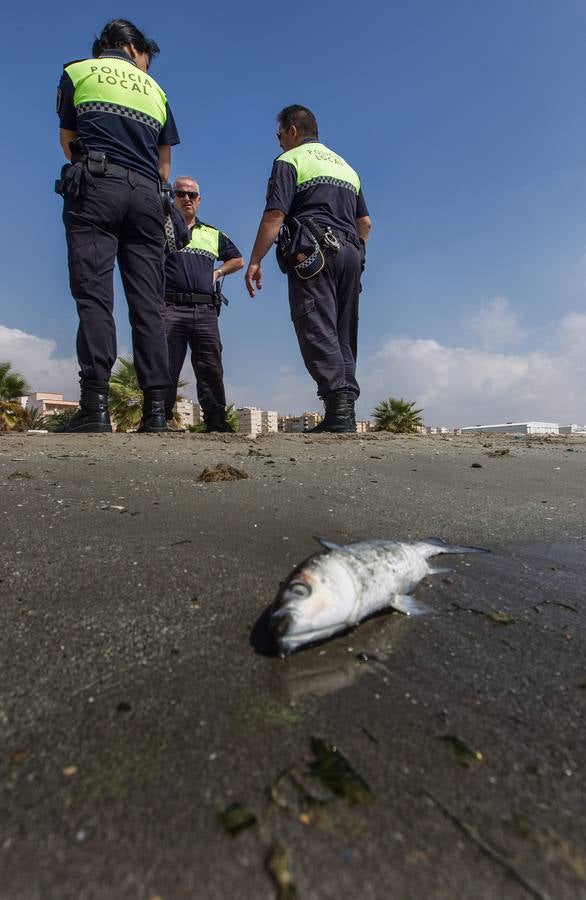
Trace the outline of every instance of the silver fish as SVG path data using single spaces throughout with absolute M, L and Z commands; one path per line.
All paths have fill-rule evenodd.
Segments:
M 424 576 L 447 570 L 430 568 L 428 559 L 439 554 L 455 554 L 486 551 L 479 548 L 450 545 L 439 539 L 409 542 L 384 540 L 368 540 L 342 546 L 318 537 L 318 541 L 326 552 L 319 552 L 298 565 L 282 586 L 272 606 L 269 628 L 279 655 L 286 656 L 306 644 L 322 640 L 356 625 L 365 618 L 387 607 L 409 615 L 422 611 L 422 607 L 409 595 Z

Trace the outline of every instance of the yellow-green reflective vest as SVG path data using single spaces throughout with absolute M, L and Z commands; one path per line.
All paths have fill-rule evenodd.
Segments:
M 201 223 L 196 223 L 192 229 L 190 242 L 181 252 L 189 252 L 208 257 L 214 260 L 219 259 L 219 230 L 203 222 Z
M 102 57 L 72 63 L 65 67 L 65 71 L 70 77 L 74 87 L 74 105 L 79 115 L 89 111 L 110 112 L 132 118 L 152 127 L 159 133 L 167 121 L 166 94 L 154 79 L 131 62 L 117 57 Z
M 284 153 L 278 157 L 278 161 L 289 163 L 296 169 L 296 191 L 300 191 L 318 184 L 330 184 L 352 190 L 357 196 L 360 190 L 360 179 L 355 170 L 341 157 L 319 142 L 312 142 L 303 144 Z

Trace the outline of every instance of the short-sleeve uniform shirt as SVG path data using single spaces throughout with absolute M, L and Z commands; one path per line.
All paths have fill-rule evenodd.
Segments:
M 275 160 L 268 184 L 265 211 L 277 209 L 289 216 L 298 218 L 311 217 L 322 225 L 356 234 L 356 219 L 369 215 L 358 175 L 340 156 L 316 141 L 306 140 L 298 147 L 284 153 Z
M 196 218 L 194 226 L 190 229 L 191 237 L 189 244 L 181 250 L 172 253 L 166 258 L 165 267 L 166 283 L 165 290 L 171 292 L 213 294 L 213 273 L 215 260 L 225 261 L 241 257 L 241 253 L 229 237 L 218 229 L 203 222 Z
M 78 61 L 65 65 L 58 89 L 57 110 L 61 128 L 74 131 L 88 149 L 105 153 L 111 162 L 128 168 L 154 180 L 159 180 L 159 146 L 179 144 L 179 138 L 172 113 L 163 90 L 151 76 L 139 69 L 130 57 L 115 48 L 103 52 L 98 58 Z

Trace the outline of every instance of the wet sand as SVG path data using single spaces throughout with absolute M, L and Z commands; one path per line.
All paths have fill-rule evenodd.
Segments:
M 0 435 L 0 734 L 0 900 L 176 900 L 180 898 L 268 900 L 280 895 L 265 862 L 277 843 L 287 852 L 289 871 L 301 900 L 405 898 L 441 900 L 543 897 L 560 900 L 586 897 L 585 727 L 586 679 L 586 440 L 579 438 L 270 435 L 252 440 L 237 435 L 106 436 Z M 454 571 L 424 579 L 415 596 L 430 608 L 426 616 L 381 615 L 345 635 L 281 661 L 267 653 L 262 614 L 292 567 L 315 550 L 314 533 L 341 543 L 373 537 L 403 539 L 434 537 L 491 549 L 491 554 L 441 558 Z M 312 737 L 334 745 L 371 789 L 370 803 L 351 803 L 310 774 Z M 255 814 L 257 823 L 233 837 L 226 833 L 218 814 L 236 802 Z M 205 484 L 197 480 L 206 466 L 236 466 L 249 478 Z

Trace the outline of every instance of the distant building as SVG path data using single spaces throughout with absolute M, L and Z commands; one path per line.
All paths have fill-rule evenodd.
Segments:
M 274 433 L 278 432 L 278 414 L 276 411 L 266 410 L 261 410 L 261 433 Z
M 356 433 L 365 433 L 373 430 L 373 424 L 368 420 L 356 420 Z
M 559 434 L 578 434 L 582 435 L 586 434 L 586 425 L 570 424 L 572 425 L 559 425 Z
M 35 392 L 30 394 L 25 398 L 20 398 L 22 404 L 25 408 L 30 410 L 35 409 L 42 415 L 53 415 L 62 411 L 72 409 L 76 409 L 80 404 L 76 401 L 72 401 L 64 400 L 63 394 L 48 392 Z M 22 403 L 23 399 L 26 402 Z
M 287 433 L 298 433 L 306 431 L 316 426 L 323 419 L 322 415 L 316 412 L 306 412 L 299 416 L 295 416 L 287 415 L 278 417 L 279 425 L 279 431 Z
M 559 427 L 557 423 L 537 422 L 532 422 L 508 423 L 489 425 L 481 425 L 464 427 L 460 430 L 462 434 L 485 433 L 505 433 L 535 435 L 546 435 L 559 434 Z
M 200 405 L 188 399 L 183 398 L 176 401 L 176 410 L 181 422 L 181 425 L 186 428 L 191 426 L 195 426 L 200 424 L 202 420 Z
M 239 431 L 244 434 L 259 435 L 262 431 L 262 411 L 255 407 L 244 407 L 236 409 L 239 421 Z

